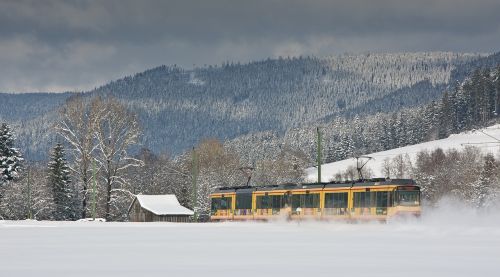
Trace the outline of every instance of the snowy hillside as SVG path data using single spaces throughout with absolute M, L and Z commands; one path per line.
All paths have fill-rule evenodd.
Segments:
M 453 149 L 453 148 L 458 150 L 463 149 L 468 146 L 476 146 L 484 153 L 491 153 L 496 154 L 500 149 L 500 142 L 494 138 L 500 139 L 500 124 L 488 127 L 484 129 L 461 133 L 452 135 L 447 138 L 403 147 L 380 152 L 373 153 L 366 155 L 372 158 L 365 167 L 371 171 L 373 177 L 386 177 L 383 173 L 384 162 L 388 159 L 391 159 L 399 155 L 408 155 L 411 160 L 415 160 L 417 153 L 425 150 L 430 151 L 440 148 L 444 150 Z M 332 180 L 337 173 L 344 172 L 350 167 L 356 168 L 356 159 L 353 158 L 322 165 L 322 181 Z M 308 181 L 317 181 L 317 168 L 308 168 L 306 171 Z

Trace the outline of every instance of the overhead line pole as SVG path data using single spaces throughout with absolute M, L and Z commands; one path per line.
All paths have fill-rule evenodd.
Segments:
M 97 201 L 96 196 L 97 192 L 96 177 L 96 172 L 95 159 L 92 160 L 92 165 L 93 169 L 92 170 L 93 178 L 92 197 L 92 213 L 93 221 L 97 220 L 96 219 L 96 203 Z
M 321 128 L 317 127 L 317 163 L 318 171 L 317 169 L 318 175 L 317 179 L 318 183 L 321 183 L 321 162 L 322 158 L 321 151 L 321 134 L 320 129 Z
M 30 179 L 30 168 L 28 167 L 27 179 L 28 193 L 28 219 L 32 220 L 32 197 Z
M 197 219 L 197 213 L 196 209 L 197 201 L 197 182 L 198 166 L 198 162 L 196 152 L 194 147 L 193 146 L 192 153 L 192 182 L 193 192 L 192 199 L 194 216 L 194 220 L 196 223 Z

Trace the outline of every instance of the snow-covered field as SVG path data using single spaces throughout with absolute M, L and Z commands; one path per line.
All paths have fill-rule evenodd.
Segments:
M 372 177 L 384 177 L 383 170 L 384 160 L 393 158 L 399 155 L 408 155 L 412 161 L 416 158 L 417 153 L 425 150 L 430 151 L 440 148 L 444 150 L 455 148 L 454 149 L 460 150 L 468 146 L 474 146 L 480 148 L 484 153 L 488 153 L 498 154 L 500 149 L 500 134 L 500 125 L 494 125 L 484 129 L 461 133 L 452 135 L 445 139 L 437 140 L 379 152 L 368 154 L 372 158 L 365 167 L 370 169 L 372 173 Z M 322 165 L 322 180 L 326 181 L 334 179 L 335 174 L 346 171 L 350 167 L 356 168 L 356 159 L 349 159 Z M 306 170 L 306 177 L 309 181 L 313 182 L 317 180 L 317 168 L 313 167 Z
M 307 222 L 241 223 L 234 222 L 197 224 L 149 223 L 35 222 L 23 221 L 13 222 L 0 220 L 0 276 L 216 276 L 413 276 L 498 276 L 500 272 L 500 216 L 480 213 L 463 208 L 457 212 L 450 209 L 428 210 L 420 221 L 394 222 L 387 224 L 354 224 Z

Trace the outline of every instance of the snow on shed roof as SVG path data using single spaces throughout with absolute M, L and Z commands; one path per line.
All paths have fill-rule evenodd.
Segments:
M 171 194 L 172 195 L 137 195 L 133 202 L 131 208 L 135 201 L 139 201 L 140 206 L 145 209 L 157 215 L 193 215 L 194 213 L 193 211 L 180 205 L 175 195 Z

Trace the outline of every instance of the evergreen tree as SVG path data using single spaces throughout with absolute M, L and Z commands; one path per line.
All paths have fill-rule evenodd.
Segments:
M 472 113 L 472 125 L 481 122 L 484 109 L 484 103 L 483 105 L 484 100 L 483 89 L 482 74 L 480 68 L 474 72 L 472 77 L 471 84 L 471 104 L 469 107 Z
M 389 119 L 385 117 L 384 116 L 381 120 L 382 131 L 380 134 L 380 140 L 382 147 L 381 151 L 382 150 L 386 150 L 391 149 L 392 145 L 392 139 L 391 141 L 392 133 L 392 126 L 389 124 L 391 123 Z
M 326 148 L 327 148 L 326 152 L 325 163 L 330 163 L 336 161 L 336 150 L 334 144 L 330 143 Z
M 459 105 L 458 94 L 458 90 L 455 86 L 455 88 L 449 95 L 449 105 L 450 113 L 449 117 L 450 121 L 449 128 L 450 133 L 455 133 L 459 132 Z
M 337 155 L 339 160 L 345 159 L 353 157 L 355 153 L 353 152 L 355 151 L 353 137 L 349 134 L 346 133 L 342 134 L 341 139 L 338 150 L 338 154 Z
M 491 78 L 490 70 L 487 68 L 482 71 L 482 75 L 480 80 L 480 84 L 479 88 L 482 90 L 478 92 L 481 94 L 480 100 L 481 98 L 481 122 L 483 126 L 489 121 L 492 116 L 494 110 L 495 102 L 494 104 L 495 96 L 495 90 Z
M 436 138 L 434 137 L 437 137 L 435 130 L 434 117 L 434 110 L 435 104 L 436 103 L 432 102 L 430 104 L 423 108 L 423 127 L 422 132 L 425 134 L 425 138 L 431 140 Z
M 494 82 L 495 90 L 495 116 L 498 116 L 500 113 L 500 71 L 500 64 L 496 69 L 493 81 Z
M 438 120 L 439 124 L 438 131 L 438 138 L 441 139 L 445 138 L 449 136 L 451 132 L 452 122 L 452 112 L 449 95 L 448 92 L 445 92 L 442 98 L 440 107 Z
M 456 106 L 457 112 L 456 110 L 457 122 L 457 131 L 461 131 L 465 129 L 467 124 L 467 96 L 465 91 L 461 86 L 457 86 L 455 91 L 456 93 L 456 102 L 457 100 Z
M 23 159 L 21 154 L 17 148 L 14 148 L 14 136 L 10 128 L 6 123 L 2 123 L 0 127 L 0 186 L 11 180 L 15 179 L 19 177 L 19 173 L 21 169 Z
M 59 220 L 68 220 L 75 219 L 75 213 L 73 207 L 73 199 L 71 190 L 69 186 L 70 184 L 69 168 L 66 161 L 64 149 L 62 145 L 59 142 L 53 149 L 50 156 L 51 160 L 48 164 L 48 184 L 51 189 L 55 206 L 54 215 L 54 219 Z
M 425 109 L 418 109 L 411 112 L 411 122 L 409 128 L 411 130 L 409 133 L 410 137 L 410 141 L 409 142 L 411 145 L 419 143 L 425 140 L 424 125 L 424 121 L 422 113 Z
M 366 123 L 363 123 L 358 115 L 356 115 L 353 120 L 352 127 L 352 131 L 351 133 L 353 137 L 353 142 L 354 154 L 357 155 L 361 153 L 365 152 L 365 144 L 366 146 L 365 139 L 366 139 L 363 134 L 364 128 L 364 124 Z

